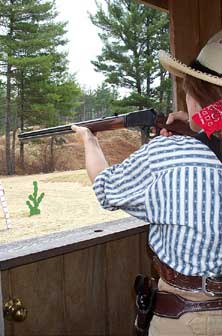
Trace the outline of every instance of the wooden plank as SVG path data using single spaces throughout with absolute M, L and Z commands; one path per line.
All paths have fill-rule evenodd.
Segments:
M 10 277 L 10 270 L 6 270 L 1 272 L 1 285 L 0 290 L 2 290 L 2 304 L 4 305 L 8 300 L 12 298 L 11 284 Z M 2 335 L 8 335 L 13 336 L 14 334 L 13 325 L 10 321 L 4 320 L 5 334 Z M 1 332 L 0 334 L 1 336 Z
M 71 252 L 77 250 L 125 237 L 142 232 L 146 226 L 143 222 L 132 217 L 128 217 L 121 220 L 117 220 L 109 222 L 101 223 L 96 225 L 62 232 L 54 233 L 40 237 L 18 241 L 13 243 L 1 245 L 0 248 L 0 270 L 3 270 L 37 261 Z
M 213 34 L 221 29 L 221 0 L 188 0 L 180 2 L 180 1 L 169 0 L 170 24 L 170 38 L 171 50 L 174 56 L 186 64 L 188 64 L 194 59 L 195 59 L 201 49 Z M 174 110 L 182 110 L 186 109 L 185 98 L 182 88 L 182 81 L 176 77 L 174 80 Z
M 3 299 L 2 286 L 2 275 L 0 271 L 0 335 L 5 335 L 4 319 L 3 314 L 3 301 L 4 303 Z
M 168 12 L 168 0 L 136 0 L 139 2 L 151 7 L 162 10 L 166 12 Z
M 147 252 L 148 238 L 148 229 L 149 227 L 147 225 L 147 232 L 142 233 L 139 235 L 140 239 L 139 247 L 140 259 L 140 272 L 149 276 L 153 275 L 152 274 L 151 260 L 150 259 Z
M 135 316 L 135 295 L 133 287 L 136 275 L 141 272 L 140 249 L 140 239 L 139 235 L 133 236 L 106 244 L 107 266 L 106 280 L 107 282 L 107 305 L 108 325 L 109 331 L 106 335 L 118 335 L 125 336 L 134 335 L 134 327 L 133 327 Z
M 191 0 L 181 1 L 169 0 L 170 24 L 170 43 L 172 54 L 178 59 L 188 65 L 196 56 L 200 48 L 199 41 L 199 0 Z M 182 90 L 181 80 L 177 78 L 174 78 L 174 110 L 186 110 L 185 96 Z
M 221 13 L 221 0 L 199 0 L 199 9 L 200 31 L 199 35 L 200 33 L 199 39 L 200 37 L 199 45 L 200 49 L 203 47 L 210 37 L 221 29 L 222 25 L 221 20 L 222 22 Z
M 105 286 L 106 282 L 105 275 L 105 244 L 97 245 L 97 246 L 75 252 L 64 256 L 64 301 L 65 305 L 66 333 L 63 335 L 77 335 L 81 336 L 108 335 L 106 328 L 106 307 Z
M 28 310 L 28 315 L 26 320 L 20 323 L 12 322 L 14 330 L 13 336 L 25 336 L 30 335 L 34 336 L 45 335 L 62 335 L 65 329 L 64 318 L 63 293 L 63 257 L 57 257 L 12 269 L 10 272 L 12 295 L 15 298 L 19 298 Z M 8 336 L 12 336 L 10 333 Z
M 135 335 L 133 326 L 135 315 L 135 297 L 133 286 L 136 274 L 143 272 L 147 274 L 150 267 L 146 252 L 147 232 L 108 242 L 70 253 L 30 264 L 17 267 L 10 270 L 3 271 L 3 300 L 9 297 L 19 298 L 28 310 L 28 318 L 22 323 L 6 322 L 6 336 L 68 335 L 88 336 L 101 335 Z
M 221 1 L 220 5 L 221 11 L 220 10 L 221 23 L 221 28 L 222 26 L 222 0 Z

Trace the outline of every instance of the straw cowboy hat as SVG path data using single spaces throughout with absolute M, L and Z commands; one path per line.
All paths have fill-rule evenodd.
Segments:
M 174 58 L 173 56 L 163 50 L 159 51 L 159 59 L 164 68 L 174 75 L 179 77 L 184 78 L 186 74 L 222 87 L 222 29 L 212 37 L 210 39 L 200 52 L 196 59 L 189 65 L 187 65 Z

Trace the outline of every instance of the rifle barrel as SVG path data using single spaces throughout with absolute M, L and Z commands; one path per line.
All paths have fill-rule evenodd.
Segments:
M 93 132 L 105 131 L 118 129 L 123 128 L 134 127 L 149 126 L 153 125 L 154 120 L 156 116 L 156 112 L 152 109 L 145 109 L 115 116 L 101 118 L 80 122 L 75 123 L 75 125 L 87 127 Z M 73 132 L 71 128 L 73 124 L 68 124 L 66 125 L 62 125 L 54 127 L 37 130 L 28 132 L 24 132 L 18 135 L 19 141 L 26 141 L 45 137 L 61 135 L 67 134 Z
M 132 112 L 115 116 L 96 119 L 80 122 L 75 123 L 75 125 L 82 126 L 89 128 L 92 132 L 96 132 L 112 130 L 123 128 L 138 127 L 143 128 L 156 127 L 160 129 L 164 127 L 175 134 L 188 135 L 192 136 L 195 134 L 189 127 L 189 125 L 181 121 L 176 121 L 172 124 L 166 126 L 166 121 L 167 117 L 162 115 L 158 115 L 151 107 L 150 109 L 146 109 Z M 19 140 L 23 142 L 25 141 L 37 139 L 45 137 L 55 136 L 68 134 L 73 132 L 72 127 L 73 124 L 67 124 L 54 127 L 37 130 L 28 132 L 24 132 L 18 135 Z
M 115 116 L 117 117 L 109 117 L 81 122 L 74 123 L 76 124 L 74 125 L 83 126 L 88 128 L 93 132 L 95 132 L 107 130 L 112 130 L 125 127 L 124 124 L 124 118 L 119 116 Z M 18 135 L 19 140 L 24 141 L 37 139 L 45 137 L 55 136 L 69 134 L 69 133 L 73 133 L 72 128 L 71 128 L 73 124 L 69 124 L 65 125 L 62 125 L 54 127 L 48 128 L 27 132 L 22 133 Z M 104 129 L 104 122 L 106 122 L 106 126 Z

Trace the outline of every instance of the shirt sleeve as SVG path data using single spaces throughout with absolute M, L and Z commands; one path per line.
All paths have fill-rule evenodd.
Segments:
M 93 187 L 97 198 L 100 204 L 103 208 L 111 211 L 120 209 L 141 220 L 147 221 L 147 217 L 145 203 L 145 193 L 147 186 L 151 183 L 152 179 L 149 163 L 148 150 L 148 144 L 144 145 L 120 164 L 117 164 L 110 167 L 101 172 L 95 179 Z

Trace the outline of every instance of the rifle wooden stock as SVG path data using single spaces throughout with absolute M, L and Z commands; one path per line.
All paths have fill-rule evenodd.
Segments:
M 190 129 L 188 124 L 180 121 L 176 121 L 172 124 L 166 125 L 167 116 L 159 115 L 152 109 L 145 109 L 116 116 L 103 118 L 80 122 L 75 123 L 75 125 L 82 126 L 89 128 L 93 132 L 97 132 L 120 129 L 123 128 L 131 128 L 135 127 L 146 128 L 155 127 L 158 129 L 165 128 L 175 134 L 188 135 L 193 136 L 194 132 Z M 22 133 L 18 135 L 19 140 L 24 142 L 25 141 L 37 139 L 45 137 L 62 135 L 67 134 L 73 132 L 71 128 L 73 124 L 68 124 L 55 127 L 48 128 L 27 132 Z
M 179 120 L 175 120 L 172 124 L 166 124 L 167 118 L 166 116 L 158 115 L 157 115 L 155 127 L 160 129 L 164 128 L 176 135 L 194 136 L 196 133 L 193 131 L 191 129 L 188 122 L 184 122 Z

